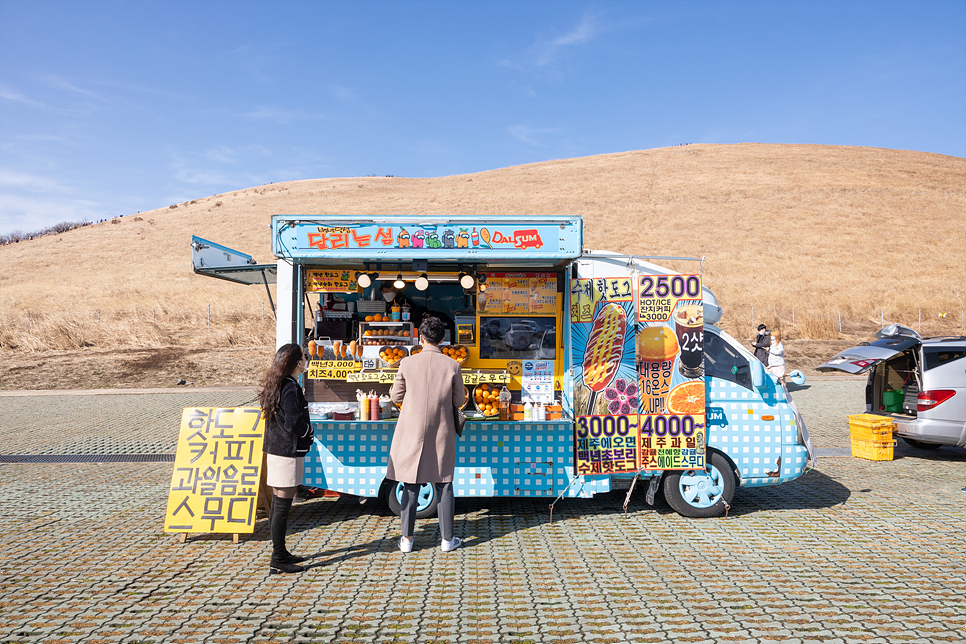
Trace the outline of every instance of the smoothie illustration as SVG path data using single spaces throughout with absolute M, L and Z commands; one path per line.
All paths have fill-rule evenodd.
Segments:
M 674 361 L 679 351 L 679 344 L 673 329 L 663 325 L 642 328 L 637 335 L 637 354 L 641 384 L 641 398 L 643 405 L 643 414 L 667 414 L 667 395 L 670 388 Z
M 703 353 L 703 305 L 688 304 L 679 306 L 673 315 L 676 335 L 680 348 L 680 360 L 678 368 L 681 374 L 687 378 L 698 378 L 704 376 Z

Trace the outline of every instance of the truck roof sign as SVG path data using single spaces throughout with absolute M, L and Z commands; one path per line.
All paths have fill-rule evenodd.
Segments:
M 317 259 L 386 262 L 425 259 L 434 262 L 485 262 L 494 260 L 547 261 L 568 260 L 578 258 L 582 251 L 582 219 L 578 217 L 535 216 L 531 217 L 501 217 L 461 216 L 431 217 L 391 216 L 381 217 L 338 215 L 317 216 L 307 215 L 277 215 L 272 218 L 273 251 L 277 257 L 305 260 Z

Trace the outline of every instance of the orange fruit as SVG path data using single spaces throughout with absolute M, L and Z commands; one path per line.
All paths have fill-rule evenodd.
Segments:
M 699 381 L 691 381 L 679 385 L 671 389 L 667 397 L 667 408 L 670 413 L 684 415 L 699 415 L 705 413 L 705 406 L 704 383 Z
M 371 316 L 366 316 L 364 321 L 366 322 L 370 322 L 374 321 L 374 320 L 373 316 L 369 315 Z

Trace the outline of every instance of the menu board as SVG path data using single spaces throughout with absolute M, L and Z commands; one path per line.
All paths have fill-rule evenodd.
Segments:
M 530 315 L 557 315 L 557 275 L 553 273 L 497 273 L 487 275 L 486 290 L 480 293 L 478 300 L 481 315 L 505 315 L 509 316 Z
M 355 293 L 359 291 L 354 275 L 354 271 L 339 269 L 306 270 L 306 292 L 331 293 Z
M 555 275 L 539 276 L 530 278 L 530 301 L 529 308 L 531 314 L 540 315 L 555 315 L 557 308 L 557 280 Z
M 489 278 L 486 284 L 486 290 L 480 293 L 478 297 L 479 309 L 481 315 L 499 315 L 503 314 L 503 279 Z
M 575 433 L 575 468 L 578 474 L 596 474 L 703 467 L 705 455 L 705 405 L 703 361 L 703 310 L 699 275 L 635 275 L 627 277 L 570 280 L 569 315 L 573 342 Z
M 264 424 L 260 408 L 185 408 L 183 414 L 169 493 L 164 530 L 170 532 L 253 533 L 255 512 L 261 470 Z
M 638 313 L 640 324 L 637 341 L 637 355 L 642 410 L 641 433 L 642 469 L 685 469 L 704 466 L 705 450 L 705 400 L 702 287 L 700 275 L 640 275 L 638 279 Z

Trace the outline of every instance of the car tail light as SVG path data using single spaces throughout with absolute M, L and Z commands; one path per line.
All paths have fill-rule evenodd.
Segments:
M 954 396 L 956 392 L 953 390 L 932 390 L 928 391 L 922 391 L 918 393 L 917 408 L 918 413 L 930 410 Z

